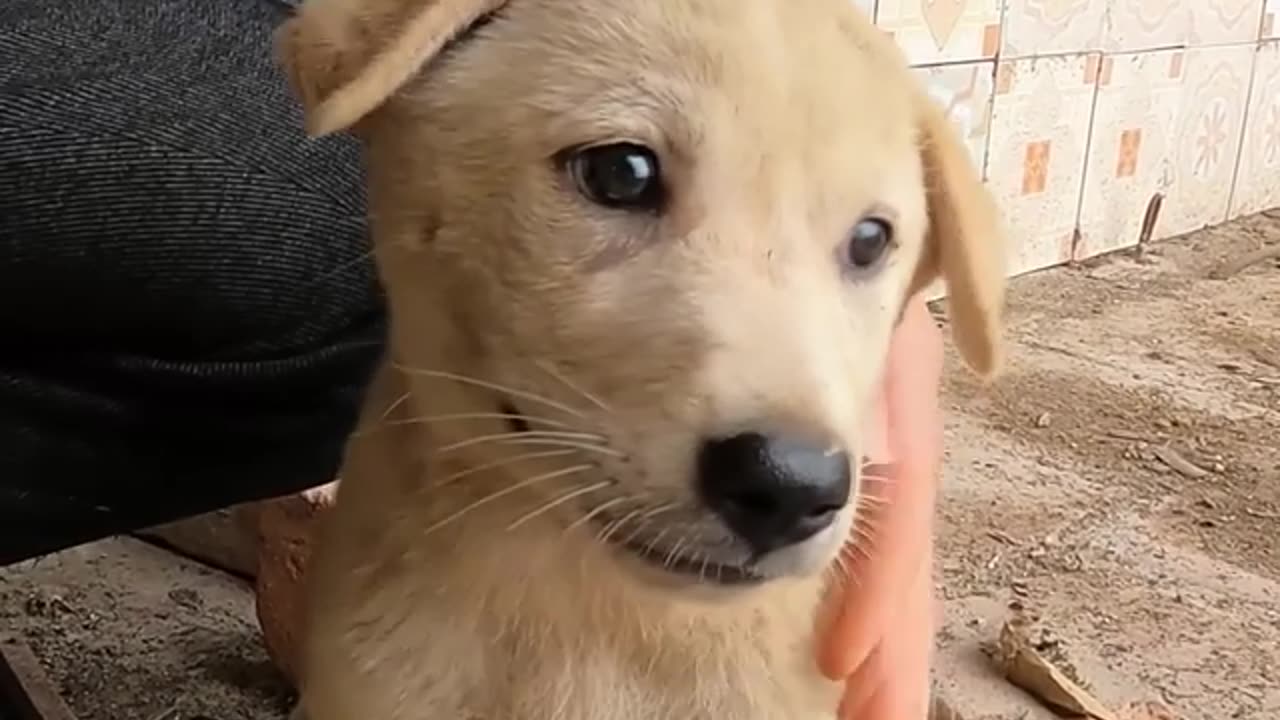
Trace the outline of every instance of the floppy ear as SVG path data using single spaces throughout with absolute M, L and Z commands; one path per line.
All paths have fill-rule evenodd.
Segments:
M 922 92 L 918 102 L 919 142 L 925 177 L 929 229 L 924 254 L 913 281 L 913 291 L 921 291 L 941 275 L 946 284 L 954 339 L 962 357 L 979 374 L 987 378 L 997 371 L 1001 362 L 1001 327 L 1005 281 L 1004 262 L 1004 237 L 994 201 L 981 179 L 959 135 L 941 108 Z
M 445 47 L 448 42 L 482 18 L 504 5 L 506 0 L 306 0 L 294 16 L 281 27 L 276 36 L 277 53 L 304 108 L 308 133 L 317 137 L 349 128 L 382 104 Z

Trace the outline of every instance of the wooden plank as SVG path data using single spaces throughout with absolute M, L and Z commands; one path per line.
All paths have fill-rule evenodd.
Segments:
M 4 720 L 76 720 L 74 715 L 59 695 L 40 665 L 38 660 L 26 645 L 14 639 L 2 639 L 0 643 L 0 717 Z
M 257 574 L 258 544 L 257 515 L 260 503 L 249 503 L 143 530 L 134 534 L 139 538 L 168 548 L 199 562 L 247 579 L 252 579 Z

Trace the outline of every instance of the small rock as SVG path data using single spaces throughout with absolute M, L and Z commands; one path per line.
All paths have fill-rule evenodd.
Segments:
M 169 591 L 168 596 L 173 602 L 186 609 L 193 611 L 201 609 L 204 604 L 203 599 L 196 591 L 186 588 L 180 588 Z
M 1049 412 L 1043 412 L 1036 418 L 1035 423 L 1036 427 L 1041 428 L 1047 428 L 1051 425 L 1052 417 Z

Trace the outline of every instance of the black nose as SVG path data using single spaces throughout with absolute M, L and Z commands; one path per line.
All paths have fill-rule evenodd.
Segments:
M 803 541 L 830 525 L 849 498 L 851 487 L 851 470 L 847 452 L 815 446 L 791 438 L 753 433 L 745 433 L 725 438 L 705 441 L 698 457 L 699 488 L 703 502 L 759 554 Z

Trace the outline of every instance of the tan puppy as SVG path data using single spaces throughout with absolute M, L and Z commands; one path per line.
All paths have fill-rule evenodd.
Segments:
M 950 286 L 955 334 L 964 358 L 983 375 L 996 369 L 1003 271 L 994 209 L 962 146 L 889 41 L 844 0 L 311 0 L 281 32 L 281 51 L 316 135 L 353 127 L 367 147 L 372 231 L 393 320 L 390 354 L 349 451 L 336 508 L 317 552 L 303 683 L 304 707 L 312 720 L 795 720 L 834 718 L 840 688 L 820 677 L 813 655 L 815 612 L 855 516 L 866 411 L 879 381 L 890 333 L 908 296 L 941 274 Z

